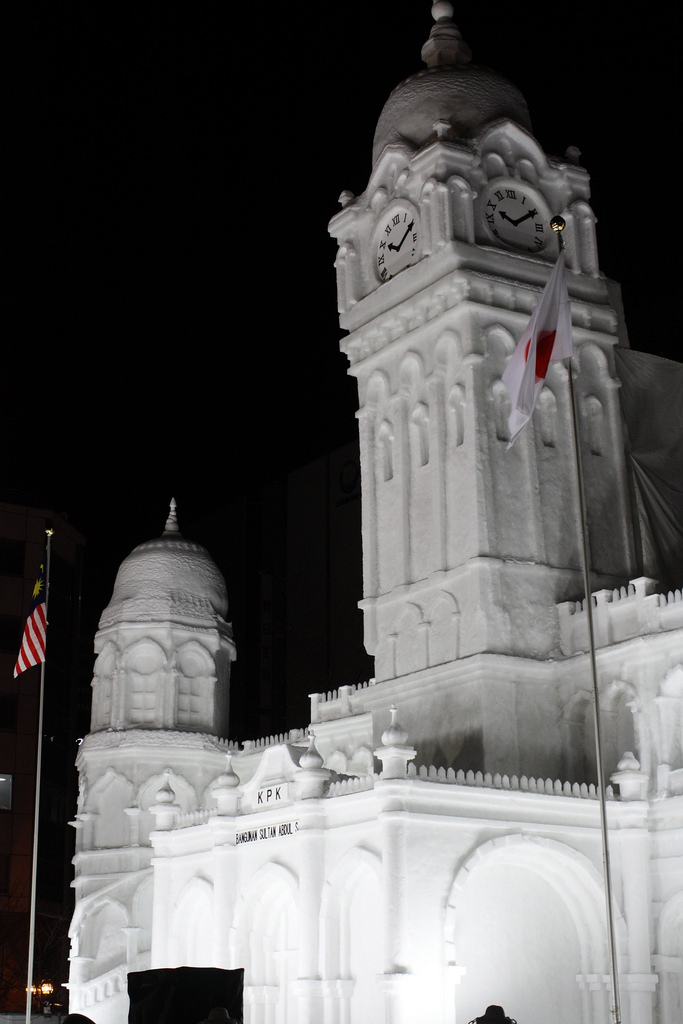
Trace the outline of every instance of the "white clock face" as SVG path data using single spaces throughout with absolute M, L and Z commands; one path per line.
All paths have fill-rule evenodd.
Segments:
M 531 193 L 514 182 L 495 185 L 489 189 L 485 196 L 484 215 L 486 228 L 493 237 L 511 247 L 530 252 L 540 252 L 545 246 L 552 234 L 549 223 L 549 215 L 544 205 Z
M 376 252 L 375 256 L 377 273 L 381 281 L 385 281 L 406 267 L 416 262 L 420 255 L 420 235 L 419 220 L 416 212 L 406 205 L 394 205 L 384 212 L 376 231 Z

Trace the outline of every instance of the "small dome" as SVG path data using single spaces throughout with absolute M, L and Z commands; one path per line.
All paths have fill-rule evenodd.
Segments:
M 174 619 L 213 620 L 217 617 L 225 619 L 228 609 L 227 589 L 222 575 L 206 549 L 201 545 L 184 539 L 178 531 L 174 502 L 163 536 L 139 545 L 122 562 L 117 575 L 111 600 L 101 617 L 100 628 L 121 621 L 144 621 Z
M 387 145 L 407 143 L 417 150 L 436 137 L 435 123 L 446 122 L 451 126 L 447 136 L 457 138 L 471 138 L 487 125 L 496 120 L 508 118 L 530 132 L 531 126 L 527 105 L 520 91 L 502 75 L 490 69 L 470 63 L 470 51 L 451 19 L 452 6 L 444 0 L 436 0 L 431 11 L 436 23 L 422 52 L 427 68 L 409 77 L 394 89 L 385 105 L 378 121 L 373 144 L 373 165 Z

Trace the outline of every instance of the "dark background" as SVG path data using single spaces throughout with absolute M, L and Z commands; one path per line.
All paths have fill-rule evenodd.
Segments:
M 108 599 L 118 563 L 137 543 L 161 532 L 171 494 L 177 498 L 183 531 L 191 537 L 195 523 L 355 437 L 355 388 L 338 347 L 333 243 L 326 231 L 342 188 L 362 193 L 370 171 L 373 127 L 392 86 L 421 67 L 420 50 L 432 26 L 428 0 L 320 5 L 193 3 L 34 3 L 25 0 L 1 6 L 3 88 L 0 218 L 2 325 L 2 498 L 43 505 L 65 515 L 86 535 L 85 602 L 97 612 Z M 679 358 L 673 318 L 677 182 L 668 175 L 678 107 L 666 25 L 642 10 L 637 18 L 614 5 L 471 3 L 457 3 L 455 17 L 477 60 L 507 74 L 527 97 L 535 132 L 546 151 L 559 155 L 577 145 L 592 176 L 602 271 L 622 282 L 632 347 Z

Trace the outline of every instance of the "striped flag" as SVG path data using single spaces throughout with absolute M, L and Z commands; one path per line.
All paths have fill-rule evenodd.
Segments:
M 30 612 L 25 627 L 20 650 L 14 670 L 15 678 L 21 673 L 32 666 L 45 661 L 46 647 L 46 588 L 44 564 L 41 564 L 39 574 L 34 587 Z

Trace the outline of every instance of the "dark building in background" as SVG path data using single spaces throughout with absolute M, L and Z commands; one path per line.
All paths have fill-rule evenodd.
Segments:
M 362 616 L 358 606 L 362 593 L 362 561 L 360 545 L 360 474 L 358 444 L 354 441 L 240 498 L 201 523 L 185 524 L 179 507 L 180 530 L 205 545 L 223 572 L 227 584 L 237 655 L 231 674 L 230 737 L 259 737 L 278 734 L 295 725 L 305 727 L 310 720 L 309 694 L 365 681 L 372 675 L 373 663 L 363 647 Z
M 66 978 L 68 946 L 67 933 L 73 903 L 71 890 L 73 831 L 69 826 L 76 800 L 75 750 L 77 736 L 88 730 L 90 693 L 79 684 L 81 588 L 84 539 L 69 523 L 47 510 L 0 502 L 0 1009 L 21 1011 L 25 1007 L 30 889 L 31 879 L 40 665 L 14 678 L 13 673 L 34 586 L 45 551 L 46 527 L 53 526 L 49 599 L 43 735 L 34 982 L 49 980 L 55 987 L 54 999 L 60 1001 L 59 986 Z

